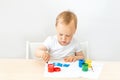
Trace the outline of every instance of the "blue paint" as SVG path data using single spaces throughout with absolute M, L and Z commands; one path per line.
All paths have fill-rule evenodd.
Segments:
M 80 68 L 82 68 L 83 63 L 84 65 L 85 60 L 84 59 L 80 59 L 78 62 Z
M 57 63 L 57 66 L 62 67 L 63 64 L 61 63 Z
M 55 67 L 56 66 L 62 67 L 63 64 L 61 63 L 56 62 L 58 63 L 53 63 Z
M 69 67 L 71 65 L 69 64 L 63 64 L 63 67 Z
M 53 66 L 64 67 L 69 67 L 71 65 L 69 64 L 64 64 L 57 62 L 52 63 L 55 65 Z

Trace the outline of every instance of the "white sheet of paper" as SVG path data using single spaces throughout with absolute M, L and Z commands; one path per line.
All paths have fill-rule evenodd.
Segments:
M 83 72 L 82 70 L 83 69 L 78 66 L 78 61 L 75 62 L 69 63 L 66 64 L 70 64 L 70 66 L 68 67 L 61 67 L 60 66 L 61 70 L 60 72 L 51 72 L 53 73 L 48 72 L 48 66 L 46 63 L 45 67 L 44 76 L 47 77 L 55 77 L 53 78 L 58 77 L 62 77 L 66 78 L 64 77 L 69 78 L 74 78 L 81 77 L 88 78 L 97 79 L 99 76 L 101 72 L 103 65 L 103 64 L 98 63 L 94 61 L 92 62 L 92 66 L 94 71 L 94 73 L 90 67 L 89 70 L 87 72 Z M 58 62 L 64 64 L 65 62 L 62 61 Z M 54 63 L 55 61 L 51 62 L 49 63 Z

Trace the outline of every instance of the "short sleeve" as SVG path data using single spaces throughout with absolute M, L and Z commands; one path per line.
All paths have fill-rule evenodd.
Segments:
M 51 42 L 51 37 L 48 37 L 43 43 L 44 47 L 45 45 L 47 49 L 50 50 Z
M 80 43 L 77 39 L 75 42 L 75 52 L 79 52 L 83 50 L 82 49 L 80 45 Z

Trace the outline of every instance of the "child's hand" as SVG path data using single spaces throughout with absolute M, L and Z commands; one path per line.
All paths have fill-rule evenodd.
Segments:
M 46 62 L 48 62 L 50 58 L 50 54 L 48 53 L 43 53 L 41 56 L 42 59 Z
M 64 59 L 65 62 L 75 62 L 77 59 L 77 57 L 72 55 L 73 56 L 69 56 L 65 58 Z

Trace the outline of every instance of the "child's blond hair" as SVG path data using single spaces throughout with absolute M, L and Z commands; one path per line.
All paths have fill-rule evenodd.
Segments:
M 67 25 L 68 24 L 73 20 L 75 25 L 75 28 L 77 28 L 77 17 L 73 12 L 69 11 L 64 11 L 58 15 L 56 19 L 56 27 L 59 22 L 60 21 L 61 21 L 65 24 Z

